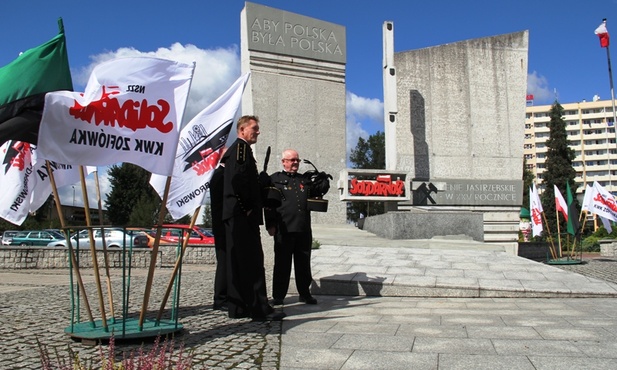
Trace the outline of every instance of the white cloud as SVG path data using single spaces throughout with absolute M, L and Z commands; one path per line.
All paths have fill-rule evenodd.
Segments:
M 347 137 L 346 144 L 346 156 L 348 161 L 351 150 L 356 147 L 359 137 L 366 139 L 369 137 L 369 132 L 364 128 L 363 123 L 367 121 L 380 122 L 383 126 L 383 103 L 377 99 L 371 99 L 358 96 L 351 92 L 347 92 L 346 97 L 346 121 L 347 125 L 346 130 Z
M 552 103 L 554 100 L 555 94 L 549 89 L 548 85 L 548 81 L 545 77 L 540 75 L 535 71 L 531 72 L 533 73 L 527 75 L 527 94 L 531 94 L 534 95 L 534 100 L 541 102 Z
M 373 98 L 373 99 L 361 97 L 351 92 L 347 92 L 346 96 L 347 106 L 347 118 L 352 117 L 355 119 L 368 119 L 374 121 L 383 123 L 383 103 L 379 99 Z

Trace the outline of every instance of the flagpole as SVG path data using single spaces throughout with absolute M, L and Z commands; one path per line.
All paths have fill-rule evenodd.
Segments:
M 550 228 L 547 220 L 546 215 L 543 211 L 542 214 L 542 215 L 544 219 L 544 223 L 546 224 L 548 237 L 551 244 L 551 245 L 549 248 L 550 251 L 553 258 L 554 259 L 556 259 L 556 252 L 554 243 L 554 239 L 551 234 Z
M 151 253 L 151 257 L 150 262 L 143 300 L 138 326 L 139 330 L 143 330 L 143 325 L 151 291 L 152 282 L 157 259 L 157 258 L 164 219 L 166 212 L 166 206 L 171 183 L 171 176 L 168 176 L 166 182 L 159 214 L 159 218 L 153 247 Z
M 115 313 L 114 304 L 111 281 L 109 259 L 107 251 L 105 236 L 104 225 L 104 218 L 102 210 L 102 202 L 101 198 L 99 181 L 98 176 L 98 170 L 94 172 L 94 177 L 96 192 L 97 200 L 97 204 L 99 219 L 99 224 L 101 227 L 101 234 L 103 245 L 104 261 L 105 265 L 106 277 L 108 296 L 110 307 L 110 313 L 112 317 L 112 324 L 115 319 Z
M 173 271 L 171 276 L 164 296 L 158 313 L 156 319 L 156 323 L 159 323 L 173 285 L 173 283 L 180 268 L 185 251 L 188 244 L 191 232 L 195 224 L 201 208 L 200 205 L 195 211 L 192 217 L 189 228 L 188 235 L 185 236 L 182 245 L 181 251 L 176 260 Z M 184 236 L 185 231 L 182 231 Z
M 76 275 L 79 288 L 82 293 L 86 311 L 91 323 L 94 323 L 91 309 L 79 267 L 73 250 L 69 232 L 67 231 L 64 216 L 62 212 L 61 204 L 56 185 L 52 169 L 49 161 L 46 160 L 47 171 L 50 177 L 50 183 L 52 187 L 56 208 L 63 232 L 64 232 L 67 243 L 67 249 L 72 265 Z
M 82 189 L 82 193 L 84 204 L 84 212 L 89 235 L 91 256 L 92 258 L 93 271 L 99 300 L 99 304 L 101 313 L 102 325 L 105 330 L 107 330 L 107 325 L 105 305 L 101 286 L 100 275 L 95 242 L 91 225 L 90 210 L 83 166 L 79 166 L 79 172 Z M 103 243 L 103 252 L 106 253 L 105 243 Z

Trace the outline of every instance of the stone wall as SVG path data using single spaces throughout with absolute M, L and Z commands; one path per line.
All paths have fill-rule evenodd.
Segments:
M 364 219 L 363 229 L 382 237 L 389 239 L 430 239 L 436 236 L 465 235 L 476 241 L 484 241 L 483 219 L 483 215 L 480 213 L 457 211 L 432 211 L 428 212 L 416 211 L 409 212 L 390 212 L 380 215 L 372 216 Z
M 25 247 L 15 246 L 10 248 L 4 247 L 0 249 L 0 269 L 45 269 L 68 268 L 68 252 L 67 248 L 51 247 Z M 124 265 L 129 263 L 129 256 L 131 256 L 131 266 L 135 268 L 148 268 L 150 264 L 151 249 L 134 249 L 131 255 L 120 250 L 108 250 L 108 260 L 111 268 L 120 268 Z M 188 246 L 183 259 L 183 264 L 216 264 L 214 246 Z M 176 260 L 177 246 L 162 246 L 158 249 L 157 266 L 173 266 Z M 92 258 L 89 250 L 80 250 L 76 257 L 81 267 L 92 267 Z M 102 251 L 97 251 L 97 260 L 100 268 L 104 266 L 104 256 Z
M 616 258 L 617 256 L 617 243 L 614 239 L 610 239 L 608 240 L 601 240 L 599 241 L 601 250 L 601 256 L 605 257 L 609 257 Z

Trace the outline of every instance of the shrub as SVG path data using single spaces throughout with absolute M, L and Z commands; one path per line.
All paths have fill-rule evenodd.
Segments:
M 68 358 L 63 358 L 55 349 L 55 361 L 51 360 L 47 346 L 40 343 L 37 339 L 41 360 L 42 370 L 70 370 L 74 369 L 85 370 L 103 369 L 106 370 L 127 370 L 131 369 L 148 370 L 187 370 L 192 368 L 192 354 L 185 354 L 183 345 L 180 346 L 178 354 L 174 353 L 174 340 L 165 339 L 161 346 L 160 337 L 156 338 L 152 347 L 148 353 L 145 353 L 142 345 L 137 352 L 131 351 L 128 358 L 123 355 L 121 361 L 117 361 L 115 351 L 116 349 L 113 334 L 109 341 L 106 353 L 104 353 L 102 345 L 99 345 L 100 363 L 95 364 L 92 358 L 88 363 L 81 360 L 78 355 L 69 346 L 68 351 Z

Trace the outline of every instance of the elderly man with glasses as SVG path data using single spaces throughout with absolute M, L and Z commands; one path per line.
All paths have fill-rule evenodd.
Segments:
M 312 235 L 310 211 L 307 207 L 307 198 L 322 196 L 329 190 L 329 182 L 327 178 L 321 178 L 317 179 L 309 173 L 298 173 L 300 159 L 296 150 L 287 149 L 282 152 L 282 161 L 283 171 L 277 172 L 271 175 L 271 184 L 282 192 L 282 201 L 280 206 L 275 209 L 265 209 L 266 227 L 270 236 L 274 236 L 275 263 L 274 263 L 272 296 L 274 305 L 282 305 L 287 294 L 290 280 L 292 258 L 294 263 L 296 285 L 299 295 L 299 301 L 308 304 L 317 304 L 317 300 L 310 294 L 310 286 L 312 282 L 312 277 L 310 261 L 312 242 Z

